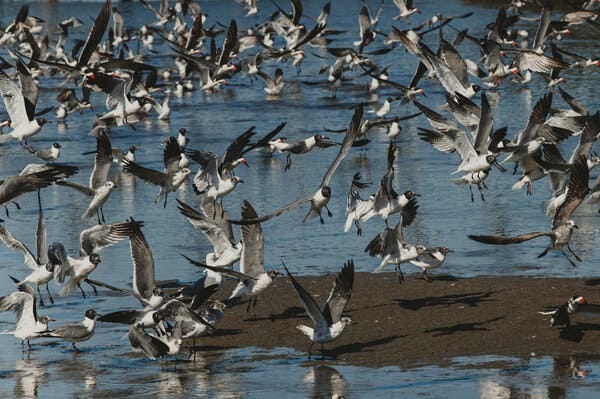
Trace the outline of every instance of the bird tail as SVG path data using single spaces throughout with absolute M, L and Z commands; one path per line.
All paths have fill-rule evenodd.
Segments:
M 353 217 L 354 212 L 352 212 L 348 214 L 346 221 L 344 225 L 344 232 L 348 232 L 350 229 L 354 220 L 354 215 Z
M 517 180 L 517 182 L 512 186 L 512 190 L 519 190 L 527 183 L 525 180 L 525 176 L 524 176 Z
M 81 219 L 85 219 L 90 218 L 92 217 L 94 212 L 93 212 L 89 207 L 81 217 Z
M 10 134 L 4 134 L 0 135 L 0 144 L 3 144 L 14 139 Z
M 465 179 L 461 178 L 457 178 L 455 179 L 450 179 L 450 182 L 457 185 L 466 185 L 467 183 L 467 181 Z
M 312 339 L 314 332 L 315 331 L 311 328 L 307 326 L 303 325 L 297 325 L 296 328 L 303 332 L 306 335 L 310 338 Z
M 75 278 L 72 277 L 61 289 L 59 293 L 60 296 L 69 296 L 78 285 L 79 281 Z

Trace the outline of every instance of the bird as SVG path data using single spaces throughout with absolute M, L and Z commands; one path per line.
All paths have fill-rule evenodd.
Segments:
M 29 340 L 35 338 L 39 337 L 44 333 L 48 331 L 48 322 L 55 321 L 47 316 L 38 316 L 36 302 L 35 293 L 30 287 L 25 284 L 18 284 L 18 290 L 6 296 L 0 297 L 0 312 L 11 310 L 15 313 L 17 321 L 16 330 L 9 332 L 3 332 L 0 334 L 11 334 L 22 340 L 22 350 L 24 350 L 24 345 L 26 341 L 29 349 L 32 349 Z M 11 277 L 14 282 L 18 283 L 17 278 Z
M 44 118 L 35 118 L 35 109 L 39 93 L 39 88 L 37 84 L 33 79 L 27 67 L 19 60 L 16 61 L 17 73 L 19 80 L 19 86 L 2 70 L 0 70 L 0 92 L 2 95 L 6 109 L 9 115 L 11 122 L 12 131 L 6 134 L 0 135 L 0 144 L 13 140 L 18 140 L 22 143 L 27 143 L 27 140 L 40 132 L 43 126 L 50 122 Z
M 496 245 L 505 245 L 525 242 L 535 238 L 545 236 L 550 238 L 551 242 L 542 253 L 538 254 L 538 259 L 544 256 L 551 250 L 558 250 L 569 262 L 574 267 L 576 266 L 575 262 L 569 258 L 562 248 L 566 247 L 577 260 L 581 262 L 581 259 L 572 249 L 569 244 L 574 229 L 578 229 L 576 222 L 570 218 L 575 209 L 582 203 L 585 197 L 590 191 L 588 187 L 589 171 L 586 158 L 582 156 L 575 160 L 568 182 L 568 190 L 563 203 L 557 208 L 553 218 L 552 231 L 539 231 L 520 235 L 513 237 L 508 237 L 485 235 L 469 235 L 468 238 L 482 243 Z
M 191 172 L 188 168 L 179 169 L 179 163 L 181 156 L 181 150 L 176 138 L 171 136 L 165 143 L 165 148 L 163 152 L 163 158 L 164 170 L 163 172 L 143 167 L 135 162 L 124 159 L 123 171 L 132 174 L 146 182 L 160 187 L 160 191 L 154 202 L 157 203 L 164 197 L 163 207 L 166 207 L 168 192 L 175 192 L 183 183 Z
M 53 143 L 49 149 L 36 150 L 33 146 L 29 145 L 24 145 L 25 149 L 35 156 L 46 162 L 54 162 L 59 158 L 61 145 L 58 143 Z
M 582 314 L 588 316 L 598 317 L 600 314 L 600 306 L 588 303 L 583 296 L 573 295 L 564 304 L 552 311 L 546 312 L 537 312 L 544 315 L 552 315 L 550 322 L 551 327 L 564 325 L 567 329 L 571 327 L 571 323 L 570 316 L 576 313 Z
M 274 73 L 274 77 L 272 78 L 263 71 L 258 71 L 258 75 L 263 79 L 265 83 L 265 87 L 264 89 L 268 96 L 279 96 L 283 89 L 285 84 L 283 81 L 283 72 L 281 68 L 277 68 Z
M 54 338 L 59 338 L 65 341 L 71 342 L 71 347 L 77 352 L 81 351 L 74 345 L 78 342 L 88 341 L 94 335 L 95 329 L 95 319 L 98 315 L 94 309 L 88 309 L 85 313 L 83 321 L 76 323 L 68 323 L 50 330 L 40 335 L 41 337 Z
M 260 217 L 252 218 L 245 218 L 245 220 L 237 221 L 232 220 L 231 223 L 238 224 L 246 224 L 261 223 L 298 207 L 307 202 L 311 202 L 311 206 L 303 221 L 318 216 L 321 224 L 325 223 L 320 211 L 325 208 L 329 217 L 333 216 L 327 206 L 331 196 L 331 189 L 328 185 L 337 168 L 349 152 L 360 130 L 363 114 L 363 105 L 359 104 L 355 108 L 354 112 L 338 154 L 326 172 L 317 191 L 306 197 L 298 199 L 271 213 Z
M 308 350 L 309 359 L 310 358 L 312 346 L 316 343 L 321 344 L 322 354 L 323 358 L 325 354 L 323 345 L 337 338 L 343 331 L 346 326 L 353 321 L 348 317 L 342 317 L 343 310 L 351 295 L 353 289 L 354 279 L 354 261 L 350 258 L 344 265 L 334 282 L 333 287 L 327 300 L 322 309 L 319 308 L 314 298 L 292 275 L 284 263 L 283 266 L 294 288 L 308 315 L 312 320 L 314 324 L 313 328 L 303 325 L 298 325 L 297 328 L 310 338 L 312 342 Z
M 413 0 L 392 0 L 397 7 L 400 13 L 392 19 L 397 20 L 404 18 L 408 20 L 409 16 L 415 13 L 420 13 L 419 9 L 413 6 Z
M 410 260 L 410 263 L 422 270 L 424 279 L 430 281 L 428 274 L 428 270 L 440 268 L 446 259 L 448 253 L 455 252 L 444 246 L 440 246 L 438 247 L 434 247 L 428 248 L 422 252 L 414 259 Z

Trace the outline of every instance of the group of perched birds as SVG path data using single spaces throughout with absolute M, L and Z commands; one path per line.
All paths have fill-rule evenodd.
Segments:
M 228 308 L 247 298 L 249 311 L 278 275 L 286 275 L 315 326 L 297 326 L 313 342 L 322 345 L 338 337 L 351 320 L 342 314 L 354 287 L 355 259 L 347 260 L 335 279 L 328 301 L 321 307 L 284 264 L 283 272 L 265 269 L 263 224 L 306 204 L 308 210 L 302 221 L 332 217 L 328 204 L 344 197 L 332 189 L 332 177 L 351 151 L 362 152 L 378 132 L 388 139 L 386 171 L 372 196 L 360 195 L 370 184 L 359 171 L 349 183 L 344 233 L 355 227 L 359 237 L 363 224 L 379 216 L 385 228 L 368 243 L 365 252 L 382 260 L 375 273 L 392 264 L 403 282 L 402 263 L 414 264 L 428 280 L 430 270 L 441 267 L 452 249 L 412 242 L 404 232 L 415 220 L 423 194 L 396 187 L 398 138 L 405 120 L 420 117 L 430 125 L 418 127 L 418 137 L 440 151 L 460 155 L 452 183 L 469 186 L 471 202 L 475 185 L 482 201 L 493 166 L 505 173 L 509 164 L 522 173 L 512 188 L 518 190 L 548 176 L 553 193 L 547 208 L 552 229 L 515 236 L 468 235 L 477 242 L 499 245 L 514 244 L 545 236 L 551 241 L 540 257 L 552 250 L 560 251 L 571 264 L 582 259 L 568 243 L 577 225 L 572 216 L 583 200 L 600 198 L 600 182 L 589 188 L 590 170 L 600 162 L 591 148 L 600 134 L 600 113 L 593 113 L 561 87 L 563 70 L 585 72 L 600 65 L 600 60 L 578 55 L 560 43 L 572 26 L 585 24 L 600 34 L 593 0 L 559 17 L 551 0 L 530 5 L 539 15 L 534 39 L 521 25 L 524 2 L 512 2 L 508 8 L 501 8 L 482 33 L 456 28 L 456 22 L 476 17 L 470 12 L 455 17 L 437 13 L 414 24 L 420 11 L 412 1 L 361 2 L 355 40 L 341 48 L 327 19 L 336 9 L 326 2 L 317 16 L 305 15 L 302 0 L 292 0 L 287 5 L 242 1 L 247 12 L 242 21 L 214 21 L 196 0 L 161 1 L 159 9 L 144 0 L 139 1 L 147 13 L 147 24 L 131 27 L 116 5 L 107 0 L 94 18 L 85 40 L 75 39 L 72 32 L 89 23 L 71 16 L 54 27 L 29 14 L 29 6 L 23 5 L 0 39 L 6 53 L 0 68 L 0 89 L 8 115 L 1 124 L 0 144 L 18 147 L 43 162 L 29 165 L 19 175 L 6 177 L 0 185 L 0 205 L 7 207 L 23 195 L 38 194 L 38 216 L 35 253 L 0 223 L 0 240 L 22 254 L 31 274 L 14 280 L 17 290 L 0 298 L 0 311 L 15 311 L 17 322 L 13 335 L 29 345 L 32 338 L 58 338 L 75 344 L 92 338 L 97 322 L 128 324 L 130 345 L 152 359 L 178 353 L 184 339 L 194 339 L 211 332 Z M 236 137 L 222 154 L 191 148 L 187 125 L 163 141 L 162 169 L 152 169 L 136 158 L 136 144 L 125 150 L 111 146 L 111 129 L 128 133 L 134 143 L 136 126 L 150 120 L 169 120 L 171 97 L 193 102 L 199 91 L 210 97 L 226 85 L 245 84 L 261 77 L 268 100 L 285 101 L 286 88 L 309 58 L 324 58 L 329 63 L 319 70 L 326 78 L 301 82 L 322 87 L 333 99 L 348 86 L 360 86 L 366 98 L 343 112 L 348 126 L 340 130 L 332 129 L 292 142 L 278 134 L 289 127 L 283 122 L 257 140 L 254 126 Z M 164 290 L 155 279 L 155 261 L 141 228 L 155 228 L 133 218 L 111 223 L 104 210 L 118 184 L 110 178 L 114 167 L 160 189 L 154 201 L 163 207 L 174 206 L 168 195 L 192 187 L 199 207 L 176 199 L 177 209 L 214 247 L 201 261 L 183 255 L 189 262 L 206 270 L 199 280 L 174 290 Z M 250 151 L 261 151 L 267 156 L 286 156 L 285 172 L 314 148 L 336 154 L 315 190 L 261 217 L 247 199 L 241 206 L 241 219 L 231 218 L 223 205 L 223 199 L 245 181 L 234 173 Z M 47 305 L 39 286 L 45 286 L 51 305 L 55 300 L 47 285 L 53 280 L 62 285 L 60 296 L 86 294 L 81 284 L 113 290 L 135 297 L 142 305 L 137 309 L 123 309 L 109 313 L 87 308 L 82 322 L 55 327 L 49 317 L 37 315 L 38 307 Z M 95 158 L 87 186 L 71 180 L 80 170 L 61 157 L 61 145 L 58 141 L 45 150 L 35 141 L 51 128 L 48 123 L 89 116 L 93 99 L 105 99 L 107 111 L 95 116 L 89 133 L 96 138 L 96 148 L 86 153 Z M 66 198 L 70 188 L 87 197 L 90 203 L 81 218 L 95 224 L 81 231 L 77 257 L 60 242 L 47 243 L 42 190 L 51 185 L 62 186 Z M 496 123 L 487 93 L 508 84 L 525 85 L 540 76 L 548 83 L 531 111 L 526 125 L 514 134 Z M 129 240 L 133 269 L 131 289 L 96 280 L 92 274 L 102 260 L 100 251 L 123 240 Z M 391 68 L 376 64 L 378 56 L 394 52 L 399 62 L 414 61 L 417 70 L 409 83 L 391 81 Z M 41 81 L 60 87 L 54 104 L 37 107 Z M 431 79 L 444 93 L 433 106 L 424 105 L 423 79 Z M 213 299 L 225 276 L 240 281 L 226 300 Z M 571 310 L 585 302 L 577 297 L 555 313 L 553 324 Z M 579 141 L 571 155 L 564 158 L 557 144 L 567 140 Z M 476 61 L 463 56 L 458 48 L 473 45 L 482 57 Z M 392 30 L 384 32 L 377 26 L 382 18 L 393 20 Z M 376 93 L 383 89 L 397 92 L 380 104 Z M 552 102 L 560 95 L 570 109 L 556 109 Z M 405 115 L 391 116 L 397 102 L 407 110 Z M 234 238 L 234 225 L 241 225 L 241 241 Z M 310 47 L 324 50 L 327 56 L 308 53 Z M 341 142 L 330 138 L 336 131 L 345 134 Z M 54 119 L 43 117 L 54 110 Z

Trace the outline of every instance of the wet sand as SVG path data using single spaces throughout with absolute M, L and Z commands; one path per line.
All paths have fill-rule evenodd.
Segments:
M 562 304 L 573 294 L 583 295 L 590 303 L 600 303 L 599 279 L 579 279 L 508 277 L 481 277 L 456 279 L 450 276 L 435 276 L 431 282 L 424 281 L 420 275 L 408 275 L 405 284 L 400 285 L 395 273 L 378 274 L 356 273 L 354 291 L 344 313 L 354 321 L 338 339 L 326 345 L 326 356 L 343 363 L 375 367 L 392 365 L 409 366 L 424 364 L 442 364 L 453 357 L 462 356 L 497 355 L 527 357 L 534 353 L 538 355 L 566 355 L 574 353 L 600 353 L 600 319 L 589 319 L 577 315 L 572 318 L 573 327 L 569 330 L 549 326 L 549 316 L 539 315 L 538 311 L 549 310 Z M 259 299 L 255 314 L 247 313 L 245 304 L 228 309 L 213 335 L 195 341 L 200 350 L 218 350 L 251 346 L 264 348 L 289 347 L 306 352 L 311 341 L 294 327 L 299 324 L 312 325 L 288 279 L 281 276 Z M 299 277 L 301 284 L 316 297 L 319 305 L 326 300 L 335 276 L 330 274 L 317 277 Z M 227 297 L 236 282 L 228 281 L 215 296 L 221 300 Z M 315 344 L 312 354 L 320 356 L 320 348 Z

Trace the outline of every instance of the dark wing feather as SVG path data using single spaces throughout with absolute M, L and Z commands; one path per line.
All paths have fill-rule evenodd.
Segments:
M 343 266 L 335 281 L 329 297 L 323 308 L 322 314 L 329 326 L 339 321 L 343 310 L 347 302 L 350 298 L 353 287 L 354 279 L 354 263 L 352 259 L 350 259 Z
M 136 225 L 137 228 L 130 234 L 130 247 L 133 266 L 133 288 L 136 293 L 142 297 L 147 299 L 152 296 L 152 292 L 156 287 L 154 277 L 154 262 L 151 248 L 147 242 L 140 226 Z
M 155 170 L 143 167 L 136 163 L 125 159 L 123 161 L 123 171 L 132 174 L 141 179 L 149 183 L 156 185 L 161 186 L 166 184 L 168 178 L 166 174 Z
M 298 199 L 271 213 L 260 217 L 250 219 L 234 220 L 229 221 L 234 224 L 240 225 L 244 225 L 260 223 L 269 220 L 286 212 L 290 210 L 294 209 L 311 200 L 313 196 L 311 193 L 311 195 L 300 199 Z
M 101 132 L 97 137 L 94 167 L 90 176 L 89 187 L 95 190 L 99 188 L 108 181 L 108 176 L 112 162 L 112 146 L 108 134 L 105 132 Z
M 80 67 L 86 66 L 93 53 L 101 41 L 109 21 L 110 15 L 110 1 L 108 0 L 98 15 L 87 38 L 84 46 L 79 57 L 77 65 Z
M 574 162 L 568 182 L 566 199 L 557 209 L 553 221 L 553 228 L 555 228 L 569 220 L 572 214 L 581 203 L 590 190 L 588 186 L 589 176 L 589 170 L 587 164 L 586 156 L 581 156 Z
M 141 328 L 136 326 L 132 326 L 129 332 L 128 337 L 132 348 L 142 351 L 146 356 L 152 360 L 156 358 L 168 355 L 169 351 L 169 346 L 154 336 L 148 334 Z
M 487 235 L 469 235 L 468 237 L 471 239 L 482 243 L 496 245 L 503 245 L 521 243 L 538 237 L 545 236 L 552 237 L 551 233 L 545 232 L 534 232 L 512 237 L 507 237 Z
M 302 287 L 299 282 L 295 279 L 285 265 L 283 265 L 284 269 L 289 277 L 293 287 L 296 292 L 306 311 L 308 315 L 313 321 L 315 324 L 315 329 L 317 329 L 330 326 L 324 317 L 318 305 L 311 294 Z

